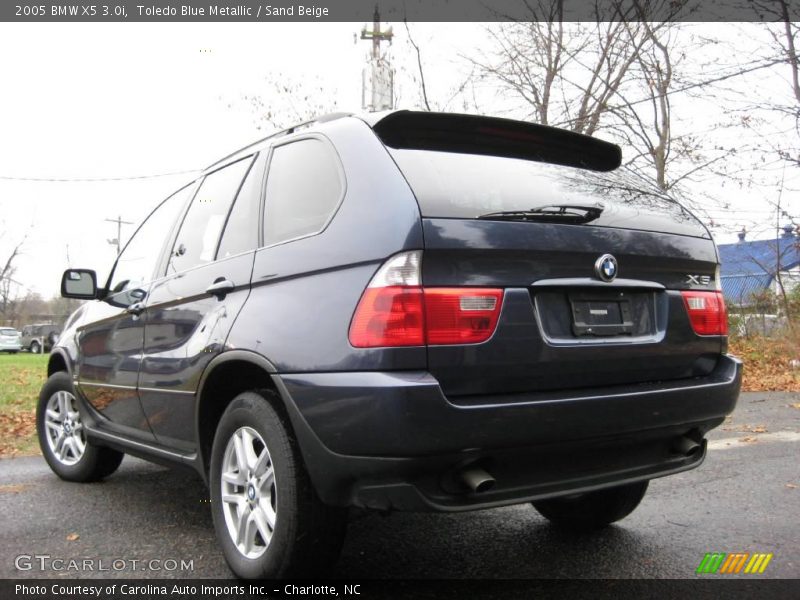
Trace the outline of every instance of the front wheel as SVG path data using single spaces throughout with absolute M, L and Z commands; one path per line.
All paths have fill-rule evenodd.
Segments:
M 588 531 L 604 527 L 629 515 L 638 506 L 645 494 L 648 487 L 648 481 L 644 481 L 575 495 L 532 502 L 538 512 L 556 526 L 575 531 Z
M 67 372 L 57 372 L 50 376 L 42 388 L 37 407 L 36 422 L 40 448 L 45 459 L 53 471 L 64 480 L 79 482 L 97 481 L 113 473 L 119 466 L 124 456 L 121 452 L 108 448 L 95 446 L 87 440 L 82 420 L 79 413 L 71 379 Z
M 213 444 L 210 471 L 212 513 L 217 536 L 227 562 L 235 574 L 246 579 L 276 578 L 319 574 L 334 563 L 340 551 L 346 529 L 346 512 L 323 504 L 317 496 L 308 476 L 297 446 L 291 435 L 290 425 L 268 401 L 280 402 L 272 392 L 245 392 L 236 397 L 226 409 L 218 426 Z
M 40 344 L 36 341 L 32 341 L 30 345 L 29 349 L 31 353 L 38 354 L 41 352 L 41 348 Z

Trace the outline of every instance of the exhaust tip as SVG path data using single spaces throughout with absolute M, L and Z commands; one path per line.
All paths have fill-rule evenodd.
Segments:
M 691 437 L 687 436 L 682 437 L 677 439 L 672 447 L 673 452 L 688 457 L 694 457 L 702 450 L 702 444 Z
M 488 473 L 484 470 L 476 466 L 470 466 L 460 472 L 460 479 L 473 493 L 482 493 L 490 490 L 496 485 L 496 480 Z

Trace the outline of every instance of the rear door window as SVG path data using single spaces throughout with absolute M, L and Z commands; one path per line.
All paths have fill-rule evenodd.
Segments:
M 222 231 L 231 205 L 253 160 L 252 156 L 226 166 L 206 176 L 197 192 L 186 214 L 173 247 L 166 274 L 182 271 L 214 260 Z
M 337 209 L 343 197 L 345 188 L 343 173 L 337 156 L 329 144 L 317 138 L 307 138 L 276 147 L 271 158 L 266 190 L 264 231 L 266 244 L 270 245 L 318 233 L 325 227 Z
M 258 248 L 259 218 L 263 179 L 263 158 L 259 158 L 249 172 L 235 200 L 227 220 L 217 255 L 218 260 Z

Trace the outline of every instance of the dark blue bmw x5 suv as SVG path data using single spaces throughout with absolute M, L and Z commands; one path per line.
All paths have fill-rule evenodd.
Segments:
M 460 511 L 529 502 L 555 525 L 577 529 L 597 528 L 627 516 L 641 500 L 651 479 L 697 467 L 705 459 L 705 434 L 734 409 L 740 386 L 741 363 L 727 354 L 726 312 L 719 288 L 717 251 L 707 229 L 685 208 L 661 196 L 613 183 L 622 152 L 613 144 L 558 129 L 498 118 L 401 111 L 363 116 L 333 115 L 283 131 L 221 160 L 158 206 L 133 235 L 102 286 L 92 270 L 72 269 L 63 274 L 62 294 L 89 300 L 69 320 L 50 360 L 36 419 L 42 450 L 53 471 L 68 481 L 92 481 L 112 474 L 126 453 L 195 469 L 209 484 L 215 528 L 226 559 L 237 576 L 252 578 L 305 574 L 335 562 L 345 531 L 347 506 L 395 510 Z

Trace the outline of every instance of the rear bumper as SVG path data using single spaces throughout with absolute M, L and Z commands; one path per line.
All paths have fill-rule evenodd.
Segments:
M 689 456 L 674 451 L 676 440 L 688 434 L 698 441 L 734 410 L 741 383 L 741 361 L 724 355 L 710 376 L 686 380 L 566 392 L 469 397 L 456 403 L 445 397 L 435 379 L 426 372 L 287 374 L 273 376 L 284 397 L 314 484 L 323 500 L 333 504 L 405 509 L 461 510 L 508 504 L 657 477 L 695 467 L 703 461 L 705 447 Z M 490 492 L 474 493 L 459 484 L 458 472 L 466 464 L 477 464 L 492 474 L 498 482 Z

